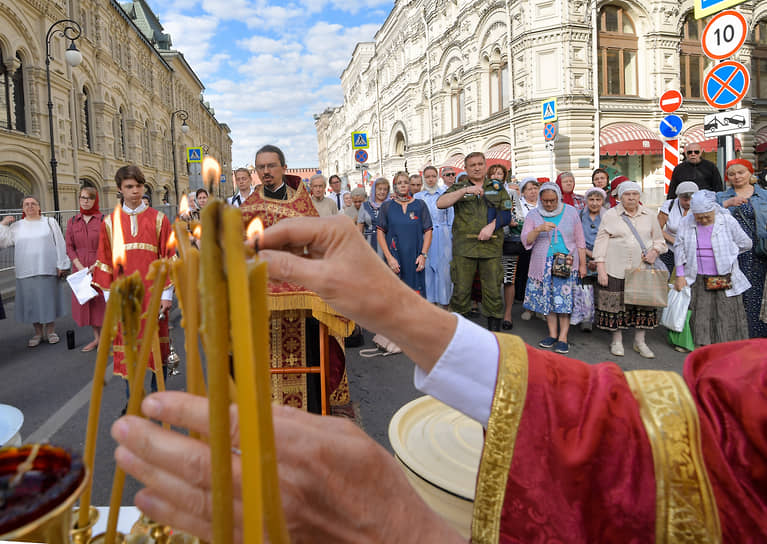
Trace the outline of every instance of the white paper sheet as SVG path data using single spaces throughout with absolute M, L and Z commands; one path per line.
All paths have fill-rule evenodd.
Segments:
M 91 286 L 92 278 L 90 271 L 86 268 L 72 274 L 67 277 L 67 281 L 75 296 L 81 305 L 87 302 L 98 295 L 98 292 Z

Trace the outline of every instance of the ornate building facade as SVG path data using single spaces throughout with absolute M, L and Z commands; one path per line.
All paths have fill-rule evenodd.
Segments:
M 481 149 L 493 161 L 505 163 L 517 175 L 547 176 L 566 170 L 573 171 L 580 186 L 589 184 L 591 171 L 599 165 L 642 182 L 651 201 L 663 198 L 663 142 L 657 128 L 664 115 L 659 108 L 659 97 L 666 89 L 679 88 L 686 99 L 679 113 L 685 121 L 681 141 L 703 141 L 703 116 L 715 112 L 702 97 L 704 75 L 713 62 L 703 55 L 700 39 L 705 22 L 693 19 L 693 0 L 608 0 L 593 2 L 582 0 L 398 0 L 372 42 L 359 43 L 341 77 L 344 103 L 315 116 L 321 170 L 346 175 L 353 187 L 361 181 L 361 172 L 355 168 L 351 132 L 368 132 L 370 142 L 368 165 L 371 173 L 389 176 L 403 168 L 416 172 L 428 164 L 462 166 L 464 155 Z M 738 6 L 750 26 L 746 42 L 735 58 L 751 69 L 752 83 L 740 107 L 751 108 L 753 129 L 737 136 L 736 151 L 745 158 L 767 160 L 767 2 L 751 0 Z M 558 136 L 552 153 L 545 148 L 541 103 L 556 97 L 558 109 Z M 703 142 L 708 159 L 716 156 L 716 140 Z
M 0 209 L 19 208 L 23 194 L 40 195 L 44 211 L 53 209 L 49 124 L 45 61 L 47 29 L 59 19 L 73 19 L 81 25 L 82 36 L 74 42 L 82 54 L 82 63 L 73 69 L 64 60 L 69 41 L 55 34 L 50 41 L 51 60 L 50 73 L 60 205 L 61 210 L 76 209 L 78 188 L 84 184 L 95 186 L 100 192 L 102 207 L 115 204 L 114 172 L 121 166 L 132 163 L 142 167 L 156 202 L 163 198 L 175 203 L 171 141 L 171 114 L 179 109 L 188 112 L 188 134 L 181 132 L 182 120 L 175 116 L 175 137 L 179 195 L 188 189 L 189 179 L 185 148 L 203 145 L 221 164 L 225 173 L 231 164 L 230 128 L 216 119 L 213 109 L 202 99 L 203 85 L 180 52 L 172 49 L 170 36 L 162 32 L 162 26 L 145 1 L 121 2 L 114 0 L 0 0 Z

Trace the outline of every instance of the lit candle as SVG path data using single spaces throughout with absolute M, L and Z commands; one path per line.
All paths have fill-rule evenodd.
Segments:
M 200 293 L 202 300 L 203 319 L 201 331 L 205 343 L 208 378 L 209 416 L 209 439 L 211 450 L 212 477 L 211 475 L 213 541 L 217 544 L 227 544 L 233 542 L 233 502 L 229 408 L 230 404 L 229 387 L 229 317 L 225 278 L 223 271 L 223 257 L 217 234 L 223 203 L 219 200 L 212 200 L 203 208 L 202 217 L 203 235 L 201 241 L 202 252 Z
M 201 172 L 204 183 L 207 183 L 208 189 L 210 194 L 213 194 L 213 186 L 218 183 L 221 177 L 221 168 L 218 162 L 213 158 L 209 156 L 203 158 L 201 166 Z
M 152 339 L 157 335 L 158 327 L 158 321 L 156 317 L 159 313 L 161 298 L 168 271 L 167 260 L 161 259 L 151 263 L 147 278 L 153 281 L 150 299 L 147 310 L 147 317 L 144 328 L 143 335 L 137 362 L 134 362 L 130 383 L 130 394 L 127 410 L 127 415 L 138 415 L 141 401 L 144 395 L 143 383 L 152 349 Z M 118 466 L 115 471 L 110 501 L 110 506 L 104 544 L 114 544 L 117 531 L 117 525 L 125 479 L 125 472 Z M 127 279 L 130 286 L 134 284 L 141 287 L 139 291 L 143 295 L 144 285 L 137 271 Z M 139 308 L 141 307 L 142 297 L 137 299 Z M 126 344 L 126 356 L 128 346 Z
M 259 413 L 263 408 L 257 396 L 254 360 L 254 351 L 251 320 L 251 297 L 255 293 L 250 293 L 244 247 L 241 209 L 229 207 L 223 210 L 224 241 L 230 311 L 230 323 L 237 393 L 237 400 L 242 472 L 241 480 L 243 511 L 243 542 L 258 543 L 263 542 L 263 519 L 261 450 L 259 424 Z M 268 314 L 265 303 L 258 318 L 265 323 Z M 263 292 L 266 286 L 264 282 L 260 287 Z
M 120 309 L 120 294 L 114 291 L 107 302 L 97 354 L 92 383 L 92 387 L 88 418 L 84 456 L 84 461 L 89 470 L 90 477 L 81 497 L 77 526 L 81 528 L 87 526 L 89 522 L 89 513 L 95 462 L 95 454 L 97 439 L 97 434 L 104 384 L 104 379 L 112 342 L 116 332 L 117 320 Z M 113 234 L 119 228 L 121 247 L 117 248 L 112 240 L 112 262 L 113 270 L 117 270 L 124 261 L 124 244 L 122 244 L 122 235 L 118 203 L 112 216 Z M 120 278 L 111 283 L 113 287 L 124 280 Z
M 258 421 L 260 441 L 262 481 L 262 499 L 264 507 L 264 521 L 270 544 L 286 544 L 290 542 L 285 522 L 280 495 L 271 404 L 271 376 L 269 371 L 270 365 L 269 315 L 267 297 L 267 262 L 257 260 L 250 263 L 248 275 L 251 305 L 251 320 L 254 351 L 255 382 L 258 401 Z M 248 228 L 248 239 L 262 235 L 263 227 L 259 219 L 255 219 Z

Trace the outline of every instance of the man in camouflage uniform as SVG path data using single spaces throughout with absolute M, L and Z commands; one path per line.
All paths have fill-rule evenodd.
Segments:
M 465 315 L 469 312 L 472 283 L 478 269 L 482 291 L 482 309 L 488 320 L 488 329 L 500 332 L 503 313 L 503 304 L 501 292 L 502 272 L 501 259 L 503 240 L 501 230 L 504 224 L 504 217 L 510 217 L 508 213 L 511 208 L 511 199 L 502 184 L 494 186 L 492 181 L 484 177 L 487 171 L 484 154 L 474 151 L 465 158 L 465 166 L 468 178 L 451 185 L 437 201 L 437 207 L 443 209 L 454 206 L 455 216 L 452 230 L 453 238 L 453 259 L 451 265 L 451 273 L 454 286 L 450 306 L 452 310 Z

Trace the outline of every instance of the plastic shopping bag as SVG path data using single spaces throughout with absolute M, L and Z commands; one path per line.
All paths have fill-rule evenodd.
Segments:
M 670 330 L 676 332 L 682 332 L 684 328 L 691 297 L 691 290 L 689 286 L 685 286 L 680 292 L 671 287 L 668 294 L 668 300 L 666 308 L 664 308 L 661 319 L 661 324 Z
M 693 351 L 695 348 L 694 340 L 691 332 L 690 323 L 690 317 L 693 311 L 688 311 L 684 328 L 682 332 L 676 332 L 669 330 L 667 334 L 670 343 L 675 346 L 679 346 L 686 349 L 688 351 Z
M 571 325 L 576 325 L 583 322 L 592 322 L 594 317 L 594 296 L 593 285 L 583 285 L 578 282 L 573 288 L 573 311 L 571 315 Z

